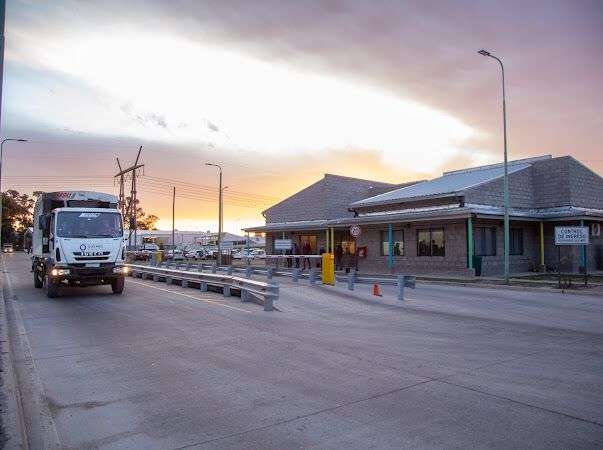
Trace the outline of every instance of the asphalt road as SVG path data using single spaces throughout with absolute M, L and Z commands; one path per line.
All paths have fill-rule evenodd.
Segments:
M 386 287 L 383 299 L 369 296 L 366 286 L 349 294 L 344 288 L 298 286 L 283 281 L 278 312 L 264 312 L 260 306 L 215 294 L 129 278 L 124 295 L 112 296 L 108 287 L 65 290 L 63 296 L 52 301 L 34 287 L 24 254 L 5 255 L 4 291 L 12 333 L 17 333 L 15 349 L 26 424 L 34 439 L 47 439 L 64 448 L 251 448 L 256 449 L 327 448 L 601 448 L 603 444 L 603 297 L 441 286 L 421 286 L 408 293 L 405 303 L 397 302 Z

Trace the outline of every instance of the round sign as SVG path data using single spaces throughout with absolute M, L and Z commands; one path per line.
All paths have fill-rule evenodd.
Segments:
M 359 237 L 361 233 L 361 229 L 360 226 L 356 225 L 354 225 L 350 227 L 350 232 L 351 236 L 355 238 Z

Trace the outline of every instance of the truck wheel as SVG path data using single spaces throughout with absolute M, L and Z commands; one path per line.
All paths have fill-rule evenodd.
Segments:
M 47 297 L 50 298 L 56 298 L 58 295 L 59 287 L 57 282 L 53 280 L 49 277 L 47 277 L 46 283 L 46 287 Z
M 122 293 L 124 289 L 125 281 L 124 277 L 120 277 L 116 278 L 111 281 L 111 285 L 113 294 L 120 294 Z
M 42 288 L 43 286 L 43 276 L 42 276 L 40 271 L 36 269 L 34 269 L 33 278 L 34 276 L 34 287 L 37 288 Z

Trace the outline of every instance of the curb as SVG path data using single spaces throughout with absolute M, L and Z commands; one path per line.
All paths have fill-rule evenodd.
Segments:
M 27 335 L 19 309 L 15 302 L 10 279 L 2 263 L 2 304 L 5 314 L 5 322 L 8 338 L 8 344 L 13 383 L 12 395 L 15 399 L 15 409 L 10 430 L 14 439 L 7 448 L 31 449 L 58 449 L 62 448 L 59 436 L 45 397 L 43 388 L 32 355 Z
M 11 342 L 9 336 L 9 326 L 4 291 L 7 287 L 3 264 L 2 265 L 2 276 L 0 282 L 0 346 L 2 374 L 2 382 L 0 388 L 1 401 L 5 405 L 0 412 L 3 438 L 0 444 L 3 448 L 28 448 L 26 437 L 21 400 L 16 377 Z

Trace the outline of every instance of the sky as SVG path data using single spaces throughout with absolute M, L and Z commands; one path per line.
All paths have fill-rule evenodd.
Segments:
M 225 187 L 225 230 L 233 232 L 263 222 L 261 211 L 329 173 L 399 183 L 438 176 L 442 171 L 498 162 L 502 159 L 501 74 L 497 62 L 476 53 L 484 47 L 505 61 L 510 159 L 547 154 L 573 156 L 603 175 L 603 88 L 603 1 L 457 1 L 268 0 L 253 2 L 242 0 L 143 0 L 90 2 L 79 0 L 7 0 L 1 136 L 28 139 L 28 143 L 5 143 L 2 186 L 20 191 L 82 189 L 116 192 L 117 157 L 124 168 L 132 164 L 141 145 L 143 167 L 138 176 L 138 193 L 143 209 L 160 217 L 160 228 L 171 228 L 171 188 L 176 187 L 176 228 L 214 231 L 217 227 L 217 168 L 204 165 L 207 161 L 223 165 Z

